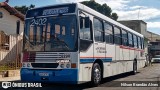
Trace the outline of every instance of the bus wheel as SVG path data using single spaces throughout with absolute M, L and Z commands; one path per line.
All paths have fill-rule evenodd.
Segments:
M 135 59 L 133 62 L 133 74 L 134 76 L 137 72 L 137 61 Z
M 98 63 L 95 63 L 93 66 L 92 70 L 92 74 L 91 79 L 92 77 L 92 83 L 94 86 L 98 86 L 100 84 L 101 80 L 101 69 Z

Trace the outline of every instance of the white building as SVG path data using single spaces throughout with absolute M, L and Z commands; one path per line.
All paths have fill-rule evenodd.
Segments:
M 21 34 L 24 28 L 24 15 L 22 14 L 12 7 L 9 6 L 6 2 L 2 2 L 1 4 L 0 2 L 0 15 L 1 13 L 0 17 L 1 15 L 0 20 L 0 30 L 6 31 L 4 32 L 8 34 L 8 35 L 15 34 L 16 34 L 16 23 L 19 19 L 20 23 L 20 29 L 21 31 L 20 32 Z
M 3 60 L 15 60 L 20 53 L 22 49 L 22 38 L 24 26 L 24 15 L 19 12 L 14 8 L 10 6 L 5 2 L 1 2 L 0 5 L 0 33 L 1 31 L 0 36 L 1 34 L 0 39 L 0 61 Z M 16 35 L 17 21 L 20 21 L 20 35 L 18 35 L 18 42 L 16 38 L 17 38 Z M 3 45 L 7 45 L 7 48 L 3 48 L 6 47 Z M 6 35 L 9 38 L 4 37 Z M 2 35 L 4 34 L 5 32 L 5 35 Z

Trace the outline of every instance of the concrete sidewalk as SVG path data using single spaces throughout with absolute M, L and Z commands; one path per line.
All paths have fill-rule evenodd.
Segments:
M 7 70 L 8 74 L 7 72 L 7 77 L 3 77 L 1 73 L 0 77 L 0 81 L 19 81 L 20 79 L 20 70 Z
M 13 77 L 6 77 L 0 78 L 1 83 L 3 81 L 19 81 L 20 80 L 20 76 L 15 76 Z

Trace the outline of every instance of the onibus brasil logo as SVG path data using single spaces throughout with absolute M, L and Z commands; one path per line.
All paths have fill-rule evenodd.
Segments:
M 11 88 L 11 82 L 2 82 L 2 87 L 5 89 L 9 88 L 10 86 Z
M 10 87 L 42 87 L 41 83 L 25 83 L 11 82 L 2 82 L 2 88 L 6 89 Z

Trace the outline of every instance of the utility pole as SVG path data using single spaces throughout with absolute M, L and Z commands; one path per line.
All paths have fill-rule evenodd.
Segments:
M 140 9 L 142 8 L 139 8 L 138 15 L 138 19 L 139 21 L 140 13 Z

